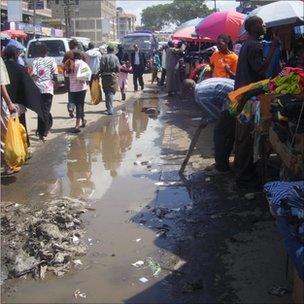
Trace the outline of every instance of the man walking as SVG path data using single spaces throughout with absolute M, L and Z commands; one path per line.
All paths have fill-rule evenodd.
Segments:
M 86 53 L 87 58 L 87 62 L 92 72 L 92 76 L 90 82 L 90 86 L 91 88 L 92 80 L 94 79 L 98 79 L 98 75 L 100 67 L 101 53 L 96 49 L 95 48 L 94 44 L 90 42 L 88 46 L 88 50 Z
M 131 54 L 131 63 L 133 71 L 133 77 L 134 91 L 138 91 L 138 81 L 142 91 L 144 88 L 143 74 L 145 70 L 146 64 L 146 59 L 144 53 L 141 52 L 137 44 L 134 45 L 134 50 Z
M 118 88 L 118 73 L 120 69 L 119 59 L 117 57 L 114 53 L 114 48 L 111 46 L 107 46 L 107 54 L 103 55 L 100 62 L 100 72 L 102 79 L 102 84 L 103 90 L 105 94 L 105 99 L 107 111 L 107 115 L 113 115 L 113 101 L 115 93 Z

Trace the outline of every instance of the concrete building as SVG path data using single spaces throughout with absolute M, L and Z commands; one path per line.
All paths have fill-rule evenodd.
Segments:
M 124 11 L 121 7 L 118 7 L 117 10 L 117 38 L 119 41 L 127 34 L 131 32 L 135 31 L 135 27 L 136 17 L 134 14 L 126 13 Z
M 86 1 L 82 0 L 78 1 L 74 0 L 49 0 L 50 5 L 53 17 L 51 21 L 52 23 L 65 24 L 68 22 L 67 16 L 70 15 L 70 21 L 69 36 L 75 36 L 88 38 L 97 45 L 99 45 L 104 42 L 115 41 L 116 39 L 116 0 L 94 0 Z M 68 2 L 69 5 L 65 4 Z
M 50 19 L 52 16 L 52 11 L 47 0 L 36 0 L 36 24 L 40 24 L 44 21 Z M 33 7 L 30 0 L 23 0 L 22 3 L 22 13 L 23 17 L 21 21 L 29 23 L 33 23 L 34 12 Z M 8 21 L 7 20 L 7 2 L 12 0 L 2 0 L 0 1 L 1 7 L 1 24 L 3 24 Z

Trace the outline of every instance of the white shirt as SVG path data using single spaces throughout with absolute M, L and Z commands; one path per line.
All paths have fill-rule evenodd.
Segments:
M 140 65 L 139 51 L 136 51 L 135 54 L 134 64 L 136 65 Z

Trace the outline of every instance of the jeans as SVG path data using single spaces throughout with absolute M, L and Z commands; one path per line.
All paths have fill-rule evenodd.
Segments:
M 84 119 L 84 104 L 86 92 L 86 90 L 82 90 L 84 91 L 72 92 L 70 92 L 70 95 L 71 99 L 75 105 L 76 109 L 76 118 Z
M 137 66 L 135 65 L 133 69 L 133 80 L 134 90 L 138 90 L 138 81 L 142 89 L 144 88 L 143 73 L 145 71 L 143 71 L 141 66 Z
M 223 111 L 214 129 L 214 137 L 215 159 L 215 165 L 217 170 L 222 171 L 227 171 L 230 169 L 229 164 L 229 158 L 233 148 L 235 136 L 235 129 L 236 119 L 230 115 L 228 111 Z
M 50 112 L 52 104 L 53 95 L 49 94 L 41 94 L 41 97 L 42 105 L 41 105 L 43 113 L 43 119 L 39 117 L 38 118 L 38 132 L 39 136 L 47 136 L 47 135 L 50 130 L 52 126 L 52 116 Z
M 109 115 L 113 114 L 113 102 L 115 93 L 112 91 L 104 90 L 105 96 L 105 101 L 107 110 Z

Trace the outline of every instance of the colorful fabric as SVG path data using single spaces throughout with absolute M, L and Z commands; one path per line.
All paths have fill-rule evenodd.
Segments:
M 233 52 L 232 52 L 228 54 L 224 54 L 218 51 L 215 51 L 210 58 L 210 62 L 213 67 L 213 77 L 227 78 L 231 78 L 228 72 L 226 71 L 225 66 L 228 65 L 233 73 L 236 73 L 237 66 L 238 60 L 238 56 Z
M 228 95 L 230 102 L 229 106 L 229 110 L 231 114 L 236 114 L 237 106 L 238 108 L 238 103 L 241 99 L 243 95 L 244 94 L 252 90 L 259 89 L 261 89 L 266 92 L 268 91 L 268 87 L 269 79 L 264 79 L 266 80 L 259 81 L 255 83 L 252 83 L 246 86 L 240 88 L 229 93 Z

